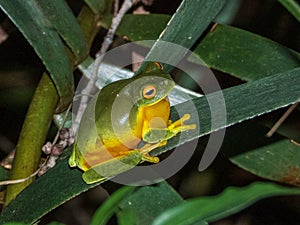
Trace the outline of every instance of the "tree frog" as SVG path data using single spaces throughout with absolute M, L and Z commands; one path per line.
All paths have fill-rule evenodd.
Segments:
M 78 167 L 84 171 L 82 177 L 85 182 L 89 184 L 103 180 L 126 171 L 143 161 L 147 161 L 153 163 L 158 163 L 160 158 L 148 155 L 155 148 L 166 145 L 167 141 L 179 133 L 186 130 L 195 129 L 196 125 L 192 124 L 187 125 L 183 122 L 190 119 L 190 115 L 186 114 L 181 118 L 175 122 L 169 121 L 170 111 L 170 105 L 168 96 L 175 84 L 170 75 L 164 72 L 161 64 L 154 62 L 150 62 L 142 72 L 131 78 L 113 82 L 103 88 L 99 93 L 89 104 L 83 116 L 76 138 L 72 154 L 68 161 L 71 167 Z

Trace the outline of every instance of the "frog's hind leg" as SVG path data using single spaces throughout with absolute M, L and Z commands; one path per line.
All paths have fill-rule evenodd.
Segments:
M 159 162 L 159 158 L 158 157 L 150 156 L 149 153 L 153 150 L 159 147 L 163 146 L 167 144 L 167 141 L 163 141 L 153 144 L 147 144 L 145 145 L 141 148 L 139 150 L 142 155 L 142 160 L 145 161 L 153 163 L 157 163 Z
M 109 178 L 102 176 L 100 176 L 102 175 L 95 170 L 91 168 L 92 169 L 90 169 L 86 171 L 82 174 L 82 179 L 88 184 L 92 184 L 98 182 L 103 181 Z

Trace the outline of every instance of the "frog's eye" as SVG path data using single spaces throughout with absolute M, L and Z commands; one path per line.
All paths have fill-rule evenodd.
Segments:
M 143 90 L 142 94 L 145 99 L 153 99 L 151 98 L 155 97 L 156 93 L 156 89 L 155 86 L 151 85 L 147 85 L 149 86 L 146 86 Z
M 158 63 L 159 62 L 154 62 L 154 63 L 158 69 L 163 70 L 163 68 L 162 64 Z

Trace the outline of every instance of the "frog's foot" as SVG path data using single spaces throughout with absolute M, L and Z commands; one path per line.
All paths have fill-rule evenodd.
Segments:
M 183 124 L 184 124 L 184 122 L 190 119 L 190 114 L 184 114 L 183 117 L 182 117 L 176 121 L 174 122 L 171 120 L 168 121 L 168 128 L 172 129 L 172 128 L 180 126 Z
M 149 153 L 150 152 L 155 149 L 159 147 L 163 146 L 167 144 L 167 141 L 163 141 L 153 144 L 147 144 L 140 149 L 138 150 L 141 152 L 142 156 L 142 160 L 145 161 L 153 163 L 157 163 L 159 162 L 159 158 L 158 157 L 150 156 Z
M 145 161 L 153 163 L 158 163 L 159 162 L 159 158 L 157 157 L 151 156 L 148 154 L 143 154 L 142 157 L 142 161 Z
M 168 139 L 174 136 L 183 131 L 191 130 L 196 128 L 196 124 L 190 124 L 188 125 L 184 124 L 184 122 L 190 119 L 190 114 L 185 114 L 183 117 L 176 121 L 172 123 L 172 122 L 169 124 L 168 129 L 169 133 L 168 135 Z

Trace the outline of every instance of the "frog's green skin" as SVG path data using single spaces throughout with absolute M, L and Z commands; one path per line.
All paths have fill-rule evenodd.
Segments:
M 170 75 L 163 72 L 162 67 L 157 63 L 150 63 L 143 72 L 131 78 L 114 82 L 104 87 L 100 92 L 97 97 L 92 100 L 83 116 L 75 142 L 73 152 L 69 160 L 69 165 L 73 167 L 77 166 L 84 171 L 83 178 L 86 183 L 93 183 L 121 173 L 133 167 L 142 161 L 147 161 L 155 163 L 160 160 L 156 157 L 152 157 L 147 154 L 153 149 L 166 144 L 166 141 L 174 136 L 178 133 L 185 130 L 194 129 L 195 125 L 185 125 L 182 123 L 190 118 L 188 114 L 179 120 L 173 123 L 169 121 L 170 109 L 170 105 L 167 96 L 171 91 L 175 84 Z M 144 147 L 138 147 L 143 143 Z

